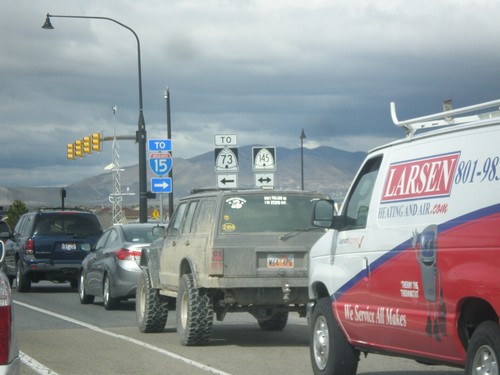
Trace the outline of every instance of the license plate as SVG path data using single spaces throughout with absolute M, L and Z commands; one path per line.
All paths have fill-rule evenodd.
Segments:
M 292 254 L 269 254 L 267 257 L 267 268 L 273 269 L 278 268 L 294 268 L 294 255 Z
M 62 243 L 61 246 L 61 250 L 66 251 L 72 251 L 77 249 L 77 247 L 76 243 Z

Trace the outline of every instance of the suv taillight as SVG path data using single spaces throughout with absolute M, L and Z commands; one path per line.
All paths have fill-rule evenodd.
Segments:
M 140 259 L 141 255 L 141 250 L 132 250 L 124 248 L 115 251 L 116 258 L 120 260 L 125 260 Z
M 30 238 L 26 241 L 25 246 L 25 253 L 28 255 L 33 255 L 34 246 L 34 242 L 33 238 Z
M 12 302 L 10 294 L 10 288 L 8 284 L 4 278 L 0 276 L 0 365 L 7 364 L 9 360 L 9 355 L 11 338 L 12 312 L 11 306 Z
M 209 270 L 209 275 L 214 276 L 222 276 L 224 273 L 224 250 L 222 249 L 212 249 L 210 265 Z

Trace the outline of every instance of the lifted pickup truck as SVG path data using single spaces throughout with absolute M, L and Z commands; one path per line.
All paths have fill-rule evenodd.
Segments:
M 165 326 L 169 310 L 176 306 L 177 330 L 182 345 L 207 344 L 211 334 L 214 312 L 217 320 L 222 321 L 228 312 L 248 312 L 254 316 L 263 330 L 283 330 L 287 323 L 289 312 L 296 312 L 305 318 L 308 299 L 308 251 L 325 230 L 310 227 L 313 202 L 324 197 L 320 194 L 302 191 L 249 190 L 224 191 L 210 190 L 195 193 L 181 200 L 166 231 L 166 237 L 153 243 L 149 249 L 144 249 L 141 258 L 142 273 L 137 287 L 136 310 L 140 332 L 162 332 Z

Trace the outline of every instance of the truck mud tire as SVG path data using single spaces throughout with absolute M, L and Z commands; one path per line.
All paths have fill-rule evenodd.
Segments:
M 181 279 L 178 292 L 176 308 L 177 326 L 177 332 L 179 336 L 181 344 L 186 346 L 206 344 L 209 340 L 211 334 L 213 322 L 213 303 L 211 298 L 202 291 L 195 288 L 192 274 L 184 274 Z
M 284 312 L 276 314 L 269 319 L 265 320 L 258 320 L 258 325 L 259 323 L 260 328 L 266 331 L 282 331 L 285 327 L 287 323 L 289 313 L 287 312 Z
M 319 375 L 355 375 L 357 371 L 359 356 L 359 351 L 355 350 L 348 342 L 345 336 L 333 315 L 330 297 L 326 297 L 319 300 L 313 310 L 311 318 L 310 331 L 310 356 L 314 374 Z
M 474 332 L 468 347 L 467 352 L 465 374 L 468 375 L 479 375 L 484 374 L 495 375 L 499 375 L 500 345 L 500 326 L 496 323 L 491 321 L 487 321 L 480 324 Z
M 20 259 L 17 263 L 16 272 L 17 292 L 29 292 L 31 288 L 31 278 L 29 274 L 30 273 L 25 273 L 23 272 L 24 268 L 21 260 Z
M 151 283 L 150 276 L 147 270 L 143 270 L 139 276 L 136 294 L 136 315 L 140 332 L 145 333 L 152 333 L 163 332 L 165 327 L 168 315 L 168 307 L 167 300 L 160 295 L 159 290 L 151 288 Z

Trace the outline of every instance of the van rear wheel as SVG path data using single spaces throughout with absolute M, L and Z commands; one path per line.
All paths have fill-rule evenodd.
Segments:
M 310 333 L 310 355 L 314 374 L 319 375 L 324 375 L 328 374 L 333 375 L 355 375 L 357 371 L 359 356 L 359 351 L 355 349 L 350 345 L 333 315 L 330 297 L 326 297 L 319 300 L 313 310 L 311 318 Z
M 187 346 L 204 344 L 208 342 L 211 335 L 213 320 L 213 300 L 203 291 L 201 291 L 195 287 L 192 274 L 185 274 L 181 277 L 178 293 L 176 307 L 177 332 L 179 336 L 181 344 Z
M 466 361 L 466 375 L 481 375 L 485 374 L 492 375 L 499 375 L 500 345 L 500 328 L 498 324 L 492 321 L 487 321 L 480 324 L 474 332 L 468 347 Z

